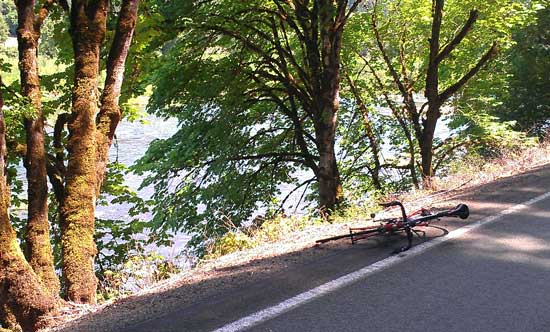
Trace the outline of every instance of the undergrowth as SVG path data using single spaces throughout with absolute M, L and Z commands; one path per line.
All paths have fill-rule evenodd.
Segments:
M 496 157 L 488 158 L 484 158 L 476 155 L 468 156 L 452 165 L 448 176 L 441 177 L 436 177 L 433 182 L 433 186 L 432 190 L 447 190 L 462 186 L 472 186 L 487 183 L 497 179 L 521 173 L 539 166 L 550 163 L 550 138 L 547 139 L 538 144 L 534 144 L 522 149 L 505 149 L 498 152 Z
M 138 252 L 129 257 L 127 261 L 118 270 L 107 270 L 102 273 L 99 280 L 98 301 L 101 303 L 140 291 L 146 289 L 159 282 L 167 279 L 182 271 L 174 261 L 154 252 Z
M 242 228 L 233 227 L 229 232 L 218 238 L 214 239 L 208 247 L 208 253 L 203 260 L 212 260 L 228 254 L 258 247 L 266 244 L 283 242 L 284 241 L 294 241 L 300 232 L 308 231 L 308 237 L 314 237 L 323 236 L 327 231 L 327 224 L 318 213 L 313 212 L 305 215 L 279 215 L 270 219 L 264 220 L 259 224 L 253 224 L 250 226 Z M 363 221 L 370 219 L 372 214 L 381 209 L 375 204 L 376 200 L 371 200 L 362 205 L 357 203 L 345 205 L 333 213 L 330 219 L 329 223 L 333 225 Z

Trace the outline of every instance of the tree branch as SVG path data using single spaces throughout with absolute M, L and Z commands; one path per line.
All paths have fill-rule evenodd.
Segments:
M 478 17 L 478 10 L 471 10 L 468 19 L 459 32 L 437 55 L 435 61 L 437 63 L 439 63 L 445 59 L 460 43 L 468 33 L 471 29 L 473 25 L 476 21 Z
M 448 99 L 454 94 L 463 86 L 490 60 L 498 54 L 498 44 L 495 40 L 490 49 L 482 56 L 475 66 L 470 69 L 461 79 L 454 84 L 450 86 L 446 89 L 438 96 L 440 103 L 444 103 Z
M 45 0 L 43 4 L 38 11 L 34 21 L 34 26 L 35 32 L 39 32 L 41 28 L 44 21 L 47 17 L 51 8 L 56 1 L 57 0 Z
M 122 117 L 119 103 L 124 75 L 125 65 L 138 17 L 139 0 L 123 0 L 120 11 L 114 38 L 109 53 L 107 64 L 107 73 L 104 87 L 101 99 L 101 105 L 100 110 L 96 117 L 96 171 L 97 177 L 96 190 L 99 195 L 106 171 L 108 157 L 108 153 L 114 137 L 116 129 Z
M 275 213 L 276 214 L 277 214 L 282 211 L 283 211 L 284 205 L 286 202 L 291 196 L 291 195 L 297 191 L 302 187 L 309 184 L 317 179 L 314 177 L 303 182 L 291 190 L 285 197 L 282 201 Z
M 465 147 L 469 146 L 473 144 L 473 141 L 462 141 L 464 142 L 459 142 L 453 145 L 452 145 L 443 152 L 433 168 L 435 173 L 446 159 L 447 159 L 452 152 L 459 148 L 464 146 Z
M 407 90 L 402 82 L 389 57 L 386 50 L 380 35 L 377 23 L 376 4 L 371 15 L 371 26 L 372 26 L 378 48 L 388 69 L 389 70 L 394 82 L 404 97 L 407 93 Z

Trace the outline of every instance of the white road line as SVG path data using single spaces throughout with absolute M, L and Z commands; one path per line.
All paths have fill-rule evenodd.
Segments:
M 282 314 L 324 295 L 335 291 L 377 272 L 397 264 L 420 254 L 444 242 L 461 237 L 465 234 L 480 227 L 497 221 L 505 216 L 521 210 L 540 201 L 550 197 L 550 191 L 532 199 L 509 208 L 495 215 L 489 216 L 478 221 L 450 232 L 446 236 L 437 238 L 420 244 L 413 247 L 405 253 L 387 258 L 365 267 L 361 269 L 319 286 L 282 302 L 276 305 L 262 310 L 224 326 L 212 332 L 236 332 L 252 327 Z

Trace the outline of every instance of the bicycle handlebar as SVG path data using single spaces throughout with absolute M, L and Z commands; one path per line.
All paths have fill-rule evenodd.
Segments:
M 397 206 L 402 206 L 402 203 L 398 201 L 390 201 L 392 202 L 380 203 L 379 204 L 380 206 L 384 207 L 388 208 L 386 207 Z
M 409 223 L 413 226 L 419 223 L 430 220 L 436 219 L 442 217 L 458 217 L 462 219 L 468 218 L 469 214 L 469 209 L 467 205 L 463 204 L 459 204 L 453 209 L 442 211 L 432 215 L 422 216 L 415 218 L 411 218 L 407 217 L 405 209 L 402 203 L 398 201 L 392 201 L 385 203 L 378 204 L 386 208 L 394 206 L 399 206 L 401 210 L 402 214 L 403 222 Z
M 415 223 L 418 223 L 442 217 L 459 217 L 460 219 L 464 219 L 468 218 L 469 214 L 469 209 L 467 205 L 465 204 L 459 204 L 453 209 L 442 211 L 439 212 L 432 215 L 422 216 L 412 219 Z

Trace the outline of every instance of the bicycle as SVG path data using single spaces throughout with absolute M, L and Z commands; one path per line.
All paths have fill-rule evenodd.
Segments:
M 413 228 L 420 226 L 428 226 L 429 221 L 445 217 L 457 217 L 461 219 L 466 219 L 469 215 L 469 209 L 467 205 L 463 204 L 459 204 L 455 208 L 438 212 L 434 214 L 423 208 L 407 216 L 404 206 L 400 201 L 391 201 L 393 202 L 379 204 L 386 208 L 394 206 L 399 206 L 401 210 L 402 218 L 393 218 L 381 220 L 383 224 L 379 226 L 374 226 L 355 228 L 349 228 L 349 234 L 340 235 L 322 239 L 316 241 L 317 245 L 323 243 L 344 238 L 350 238 L 353 246 L 359 240 L 368 238 L 372 236 L 405 232 L 407 237 L 408 244 L 393 251 L 392 254 L 395 254 L 409 250 L 412 246 L 413 234 L 418 234 L 419 232 Z

